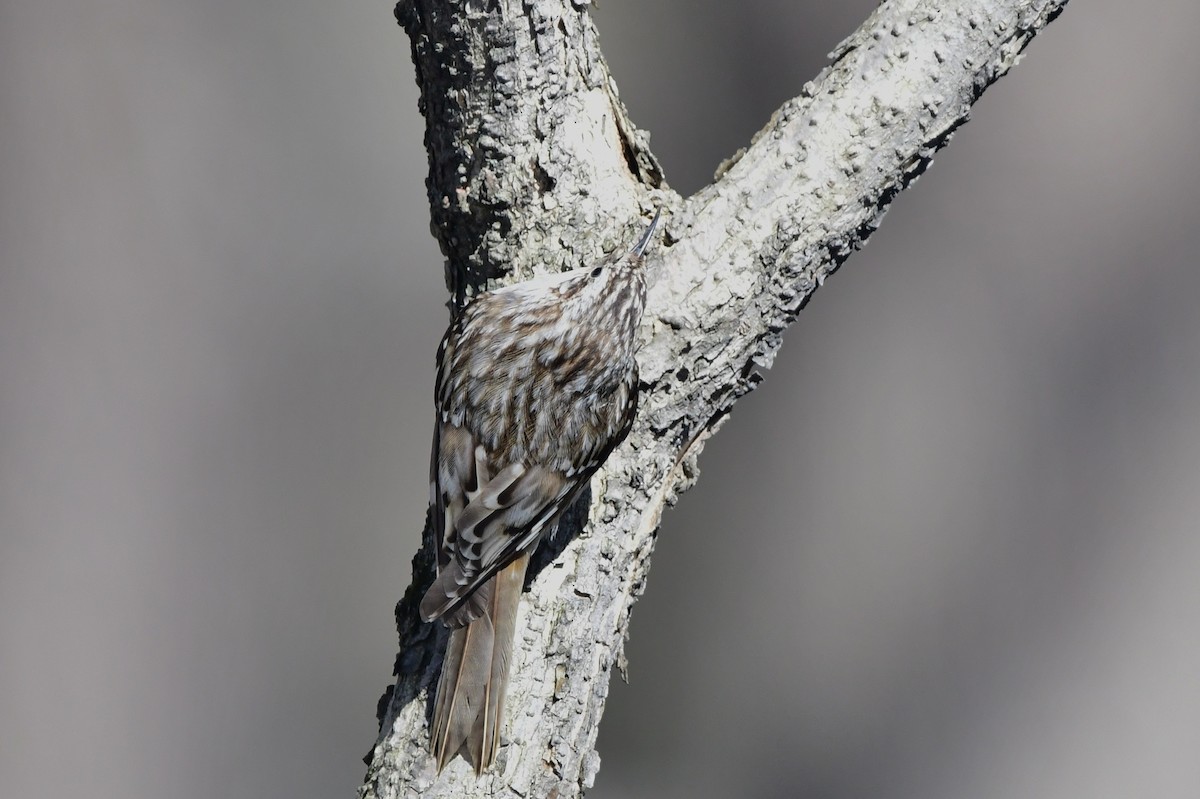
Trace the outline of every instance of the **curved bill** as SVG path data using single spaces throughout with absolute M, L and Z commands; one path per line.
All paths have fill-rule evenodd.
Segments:
M 661 213 L 661 206 L 656 209 L 655 215 L 648 227 L 641 237 L 631 249 L 630 254 L 641 257 L 649 244 L 655 232 Z

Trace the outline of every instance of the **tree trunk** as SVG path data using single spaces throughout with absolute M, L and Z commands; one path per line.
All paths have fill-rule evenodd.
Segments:
M 433 228 L 447 257 L 447 281 L 457 308 L 487 282 L 510 282 L 540 272 L 581 265 L 633 240 L 653 206 L 663 206 L 665 235 L 648 255 L 658 279 L 651 291 L 640 352 L 642 405 L 634 431 L 593 480 L 592 492 L 562 524 L 522 600 L 502 748 L 496 765 L 479 779 L 460 758 L 438 776 L 428 752 L 428 719 L 445 639 L 442 625 L 420 623 L 416 604 L 434 574 L 430 531 L 414 560 L 413 582 L 396 609 L 400 640 L 395 689 L 381 701 L 381 728 L 360 798 L 489 796 L 576 797 L 592 784 L 600 764 L 594 746 L 613 664 L 621 664 L 631 606 L 643 589 L 662 509 L 697 479 L 696 457 L 737 399 L 755 387 L 780 346 L 782 333 L 821 283 L 875 230 L 892 199 L 922 173 L 988 85 L 1014 66 L 1027 43 L 1064 8 L 1066 0 L 885 1 L 833 54 L 833 62 L 780 108 L 746 148 L 721 165 L 713 183 L 686 199 L 670 191 L 643 134 L 629 120 L 600 51 L 587 0 L 400 1 L 395 14 L 410 37 L 424 114 Z

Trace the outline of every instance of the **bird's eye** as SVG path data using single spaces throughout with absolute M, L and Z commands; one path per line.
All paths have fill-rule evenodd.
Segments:
M 597 266 L 592 270 L 591 275 L 592 278 L 596 278 L 600 277 L 603 271 L 603 266 Z

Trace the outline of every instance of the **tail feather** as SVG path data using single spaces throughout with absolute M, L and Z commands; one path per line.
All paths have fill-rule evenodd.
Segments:
M 463 749 L 479 774 L 494 762 L 499 744 L 503 709 L 508 681 L 517 610 L 529 557 L 526 552 L 477 590 L 476 594 L 485 609 L 484 614 L 466 626 L 453 630 L 448 643 L 435 703 L 431 733 L 431 749 L 439 772 Z

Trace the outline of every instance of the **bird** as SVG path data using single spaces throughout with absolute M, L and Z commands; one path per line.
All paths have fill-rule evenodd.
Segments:
M 418 606 L 423 621 L 441 620 L 450 630 L 432 716 L 430 750 L 439 774 L 461 751 L 480 776 L 497 756 L 519 601 L 532 552 L 631 429 L 638 403 L 637 334 L 646 302 L 645 254 L 658 225 L 661 207 L 636 243 L 589 266 L 538 277 L 477 295 L 452 321 L 438 348 L 435 399 L 437 413 L 430 467 L 430 512 L 437 550 L 437 576 Z

